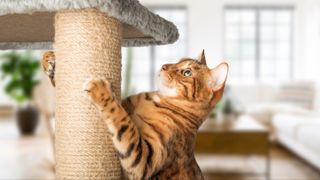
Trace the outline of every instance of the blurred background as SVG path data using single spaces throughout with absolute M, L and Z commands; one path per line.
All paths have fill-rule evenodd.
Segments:
M 230 64 L 230 72 L 224 97 L 210 115 L 199 131 L 196 146 L 196 154 L 199 164 L 207 179 L 233 179 L 315 180 L 320 178 L 320 62 L 319 58 L 320 36 L 320 0 L 203 0 L 199 1 L 191 0 L 141 0 L 140 2 L 154 12 L 176 24 L 180 33 L 179 41 L 171 45 L 133 48 L 122 48 L 123 73 L 122 78 L 122 97 L 144 91 L 156 90 L 156 76 L 162 64 L 176 62 L 182 57 L 197 57 L 204 48 L 208 66 L 213 67 L 224 60 Z M 49 80 L 41 70 L 39 62 L 44 51 L 0 51 L 0 179 L 54 179 L 54 91 Z

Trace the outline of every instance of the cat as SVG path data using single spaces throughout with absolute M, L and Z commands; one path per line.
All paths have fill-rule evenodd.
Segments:
M 147 92 L 127 97 L 121 102 L 117 101 L 112 92 L 110 83 L 105 79 L 93 79 L 86 83 L 84 89 L 92 103 L 98 108 L 111 136 L 115 148 L 126 176 L 130 179 L 178 179 L 189 180 L 204 179 L 204 178 L 194 156 L 194 149 L 197 130 L 217 103 L 222 97 L 228 73 L 228 63 L 222 63 L 212 69 L 207 68 L 204 50 L 198 59 L 184 58 L 175 64 L 166 64 L 162 66 L 159 75 L 159 90 L 154 92 Z M 53 53 L 48 53 L 50 58 L 45 56 L 42 62 L 44 69 L 52 69 L 54 64 L 46 59 L 54 59 Z M 54 83 L 54 76 L 53 72 L 47 72 Z

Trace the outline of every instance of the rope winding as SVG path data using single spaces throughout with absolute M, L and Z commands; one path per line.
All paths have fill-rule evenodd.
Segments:
M 96 109 L 89 101 L 83 91 L 83 84 L 91 77 L 105 77 L 111 82 L 113 90 L 118 98 L 120 98 L 121 80 L 121 33 L 122 31 L 120 22 L 114 18 L 108 17 L 102 13 L 94 9 L 85 9 L 81 10 L 70 10 L 57 13 L 55 20 L 55 42 L 54 47 L 56 55 L 56 158 L 56 175 L 57 179 L 120 179 L 121 175 L 120 165 L 111 141 L 106 135 L 106 129 Z

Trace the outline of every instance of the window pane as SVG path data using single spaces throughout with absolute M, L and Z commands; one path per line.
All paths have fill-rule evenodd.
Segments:
M 262 60 L 267 59 L 274 58 L 274 52 L 275 54 L 274 49 L 275 51 L 274 43 L 272 42 L 268 42 L 269 41 L 265 42 L 261 42 L 260 47 L 260 57 Z
M 186 26 L 186 24 L 182 24 L 180 25 L 181 24 L 177 25 L 177 26 L 179 30 L 179 40 L 177 41 L 182 42 L 180 41 L 185 41 L 187 36 L 187 30 L 185 26 Z
M 230 62 L 230 68 L 231 66 L 230 71 L 230 75 L 233 77 L 238 77 L 240 74 L 240 69 L 241 69 L 239 60 L 237 59 L 230 59 L 229 64 Z
M 132 82 L 132 87 L 131 87 L 134 93 L 149 91 L 150 91 L 150 82 L 149 84 L 150 80 L 150 76 L 146 75 L 138 75 L 138 74 L 133 78 L 134 80 L 133 84 Z
M 292 23 L 291 14 L 291 10 L 273 9 L 275 10 L 261 10 L 261 23 L 260 43 L 261 41 L 260 50 L 260 72 L 261 79 L 268 80 L 282 80 L 290 78 L 290 68 L 291 58 L 291 38 L 292 32 L 291 21 Z
M 276 14 L 276 23 L 279 24 L 283 24 L 290 25 L 292 20 L 292 12 L 288 10 L 279 10 Z
M 153 11 L 153 12 L 157 14 L 163 18 L 165 19 L 169 19 L 170 18 L 171 20 L 171 16 L 172 12 L 171 14 L 170 10 L 164 9 L 157 9 Z
M 175 24 L 179 24 L 182 23 L 182 24 L 186 23 L 186 15 L 187 17 L 186 12 L 185 10 L 174 10 L 176 11 L 172 11 L 172 17 L 174 17 L 175 23 Z M 179 31 L 180 33 L 180 28 Z
M 275 69 L 277 76 L 277 78 L 281 78 L 281 80 L 288 79 L 290 75 L 290 66 L 289 61 L 288 61 L 285 59 L 282 60 L 280 59 L 276 61 L 276 67 L 275 65 L 276 69 Z
M 254 25 L 255 23 L 255 12 L 251 10 L 241 10 L 241 16 L 240 14 L 241 19 L 241 23 L 245 25 Z
M 227 40 L 236 40 L 240 39 L 241 36 L 240 27 L 239 25 L 228 25 L 226 28 L 226 36 Z
M 253 40 L 255 39 L 256 31 L 255 33 L 255 28 L 254 24 L 250 24 L 252 25 L 243 25 L 241 29 L 241 39 L 244 40 Z
M 234 8 L 225 10 L 225 56 L 230 62 L 233 70 L 231 70 L 231 77 L 244 80 L 257 78 L 261 80 L 278 80 L 289 79 L 291 71 L 292 43 L 292 9 L 260 8 L 256 8 Z M 259 37 L 255 36 L 259 33 Z
M 241 44 L 241 55 L 242 59 L 247 60 L 247 59 L 251 59 L 255 58 L 255 42 L 253 41 L 242 41 Z
M 288 41 L 283 41 L 285 42 L 280 42 L 276 44 L 276 58 L 279 59 L 284 59 L 288 60 L 290 57 L 291 52 L 290 51 L 290 42 Z
M 244 76 L 246 76 L 254 78 L 255 76 L 255 64 L 254 59 L 250 59 L 242 61 L 242 69 Z
M 233 24 L 239 24 L 240 20 L 241 20 L 240 17 L 240 12 L 242 11 L 238 10 L 227 10 L 225 13 L 225 21 L 228 25 Z
M 253 79 L 255 71 L 254 67 L 255 61 L 254 61 L 256 49 L 255 50 L 256 28 L 255 24 L 256 22 L 256 14 L 254 10 L 248 9 L 243 9 L 239 10 L 226 10 L 226 32 L 225 55 L 228 60 L 230 60 L 231 70 L 230 75 L 235 78 L 239 79 Z
M 260 61 L 260 65 L 261 77 L 263 77 L 272 76 L 274 73 L 274 67 L 273 60 L 271 59 L 264 59 L 266 60 L 262 60 Z
M 124 94 L 125 96 L 130 94 L 134 94 L 138 92 L 145 91 L 149 90 L 150 88 L 150 63 L 150 47 L 136 47 L 134 48 L 122 48 L 122 68 L 123 66 L 122 75 L 122 91 L 127 88 L 129 90 L 128 94 Z M 139 83 L 139 82 L 143 82 L 144 83 Z M 143 67 L 145 68 L 140 68 Z
M 239 58 L 240 54 L 239 55 L 240 48 L 239 44 L 240 45 L 238 41 L 229 41 L 227 42 L 226 43 L 226 58 L 229 59 L 234 59 Z
M 271 25 L 274 24 L 275 18 L 275 11 L 277 10 L 259 10 L 260 12 L 259 11 L 260 15 L 260 20 L 261 24 L 267 24 Z
M 275 29 L 275 38 L 280 41 L 289 41 L 291 33 L 291 26 L 289 25 L 278 25 Z
M 266 24 L 261 24 L 260 29 L 260 34 L 261 40 L 265 40 L 272 41 L 274 39 L 275 35 L 275 33 L 274 26 L 269 24 L 265 25 Z

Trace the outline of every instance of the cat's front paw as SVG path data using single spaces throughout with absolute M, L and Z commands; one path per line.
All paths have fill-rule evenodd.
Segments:
M 95 103 L 99 104 L 103 104 L 106 100 L 110 100 L 113 97 L 111 89 L 111 85 L 108 80 L 104 79 L 90 79 L 85 85 L 84 90 L 87 94 L 90 99 Z
M 43 69 L 46 74 L 47 74 L 51 81 L 53 86 L 55 86 L 55 76 L 54 78 L 55 72 L 55 55 L 53 51 L 48 51 L 43 54 L 43 59 L 42 57 L 41 64 Z

